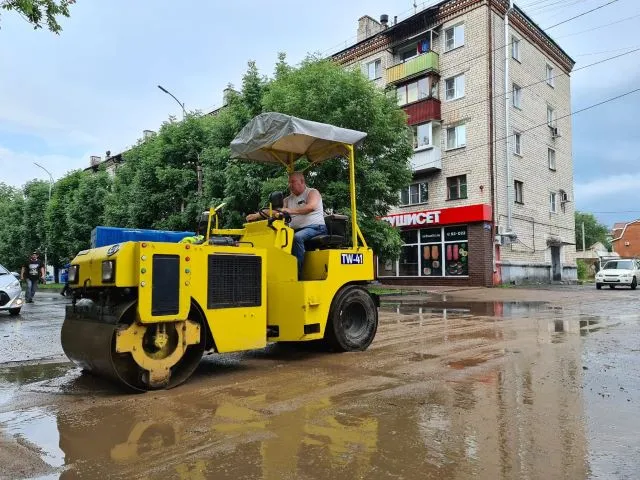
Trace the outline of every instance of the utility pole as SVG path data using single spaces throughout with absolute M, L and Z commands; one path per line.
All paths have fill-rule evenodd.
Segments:
M 585 244 L 585 224 L 586 223 L 582 222 L 582 251 L 584 252 L 586 251 Z
M 49 176 L 49 184 L 48 201 L 50 204 L 53 182 L 53 177 L 51 173 L 45 168 L 41 165 L 35 162 L 34 163 L 35 165 L 45 171 Z M 45 269 L 45 283 L 46 281 L 46 276 L 48 264 L 47 254 L 48 246 L 48 235 L 45 228 L 45 250 L 44 254 L 45 258 L 44 257 Z

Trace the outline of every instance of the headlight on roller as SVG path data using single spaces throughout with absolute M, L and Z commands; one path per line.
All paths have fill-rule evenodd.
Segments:
M 69 268 L 68 273 L 68 282 L 69 284 L 73 284 L 78 283 L 79 279 L 79 265 L 73 265 Z
M 115 260 L 107 260 L 102 262 L 102 282 L 115 282 Z

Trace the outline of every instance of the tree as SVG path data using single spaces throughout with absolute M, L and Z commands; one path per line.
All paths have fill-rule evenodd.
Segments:
M 377 218 L 388 213 L 390 207 L 398 204 L 398 191 L 411 181 L 411 171 L 408 160 L 412 154 L 405 114 L 395 101 L 378 89 L 357 70 L 345 70 L 331 61 L 309 57 L 296 69 L 286 69 L 281 58 L 278 65 L 279 77 L 268 85 L 263 100 L 263 111 L 276 111 L 308 119 L 366 132 L 368 136 L 356 152 L 357 209 L 362 230 L 375 252 L 383 259 L 398 257 L 402 243 L 398 231 Z M 322 192 L 325 207 L 340 212 L 349 213 L 349 195 L 348 166 L 346 162 L 330 161 L 314 169 L 310 182 Z
M 58 22 L 59 16 L 70 17 L 69 8 L 76 0 L 2 0 L 0 3 L 0 9 L 10 11 L 15 11 L 20 15 L 28 22 L 33 25 L 34 29 L 39 29 L 45 26 L 52 32 L 58 34 L 63 29 Z
M 25 252 L 22 251 L 22 243 L 25 233 L 23 225 L 24 215 L 24 197 L 21 189 L 15 188 L 0 182 L 0 264 L 12 270 L 18 270 L 25 260 Z
M 240 227 L 246 214 L 264 206 L 270 191 L 287 189 L 287 175 L 282 167 L 231 160 L 229 144 L 252 117 L 266 111 L 277 111 L 303 118 L 367 132 L 368 136 L 356 153 L 357 203 L 361 228 L 373 249 L 382 258 L 396 258 L 402 244 L 398 230 L 378 219 L 399 201 L 398 191 L 411 181 L 411 171 L 408 160 L 412 152 L 404 113 L 392 99 L 366 79 L 359 71 L 346 70 L 327 60 L 308 58 L 297 68 L 287 66 L 285 54 L 279 54 L 273 80 L 261 76 L 254 62 L 250 62 L 243 78 L 241 92 L 229 95 L 227 105 L 213 116 L 189 115 L 182 122 L 166 121 L 156 136 L 138 145 L 125 154 L 125 164 L 117 171 L 105 211 L 105 224 L 124 227 L 193 230 L 199 212 L 223 201 L 227 204 L 222 213 L 222 224 L 227 227 Z M 350 210 L 348 162 L 335 160 L 313 168 L 307 175 L 309 183 L 322 192 L 325 209 L 348 214 Z M 204 169 L 203 193 L 198 195 L 196 168 L 199 163 Z M 309 164 L 304 158 L 295 167 L 301 171 Z
M 590 213 L 575 211 L 575 218 L 576 246 L 578 250 L 582 249 L 583 242 L 582 235 L 582 226 L 584 222 L 585 241 L 584 243 L 587 249 L 597 242 L 600 242 L 609 249 L 610 245 L 609 231 L 608 227 L 600 223 L 593 214 Z
M 151 228 L 177 230 L 189 230 L 193 229 L 198 212 L 205 208 L 204 201 L 198 193 L 197 169 L 200 163 L 207 164 L 211 150 L 205 155 L 205 148 L 209 146 L 214 118 L 197 114 L 189 114 L 182 122 L 172 121 L 164 123 L 157 135 L 141 143 L 125 153 L 125 164 L 117 171 L 115 180 L 105 213 L 105 222 L 109 225 L 137 228 Z

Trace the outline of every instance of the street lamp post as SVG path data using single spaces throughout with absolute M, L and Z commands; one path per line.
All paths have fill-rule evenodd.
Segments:
M 197 176 L 198 180 L 197 181 L 198 185 L 197 189 L 199 195 L 202 191 L 202 177 L 203 179 L 202 167 L 200 161 L 199 152 L 196 157 L 198 158 L 196 168 Z M 170 92 L 166 89 L 160 85 L 156 85 L 160 90 L 169 95 L 179 104 L 182 109 L 183 115 L 183 121 L 186 116 L 185 103 L 181 102 Z
M 53 177 L 51 173 L 44 167 L 36 162 L 34 162 L 35 165 L 45 171 L 49 176 L 49 185 L 48 202 L 50 202 L 53 183 Z M 44 257 L 45 269 L 45 283 L 46 281 L 46 274 L 48 266 L 47 256 L 48 242 L 48 236 L 45 228 L 45 250 L 44 254 L 45 258 Z
M 186 115 L 185 104 L 181 102 L 170 92 L 166 89 L 160 85 L 157 85 L 158 88 L 165 93 L 171 96 L 180 106 L 182 110 L 183 114 L 183 120 L 185 119 Z

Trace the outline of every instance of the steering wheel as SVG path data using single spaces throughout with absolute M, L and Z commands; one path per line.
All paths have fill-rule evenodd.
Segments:
M 259 213 L 262 218 L 268 220 L 270 225 L 274 221 L 278 219 L 283 219 L 287 225 L 291 222 L 291 216 L 288 212 L 284 212 L 279 209 L 271 209 L 279 215 L 274 215 L 270 217 L 264 210 L 266 209 L 259 209 Z

